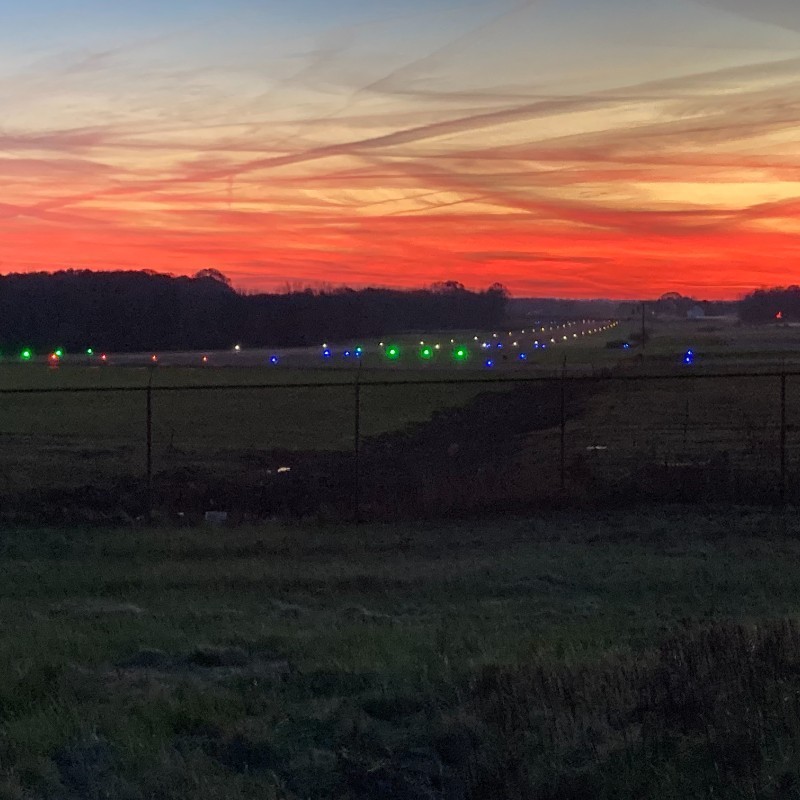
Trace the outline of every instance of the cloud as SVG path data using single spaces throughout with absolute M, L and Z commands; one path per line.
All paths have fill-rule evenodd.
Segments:
M 426 30 L 424 48 L 412 40 L 381 58 L 380 25 L 355 24 L 297 46 L 232 54 L 220 63 L 174 41 L 136 44 L 38 62 L 0 80 L 6 115 L 0 134 L 0 173 L 4 186 L 0 215 L 0 260 L 6 267 L 143 266 L 179 272 L 215 265 L 249 288 L 280 286 L 287 280 L 411 285 L 452 278 L 480 287 L 498 279 L 519 292 L 627 296 L 661 293 L 661 287 L 725 295 L 739 292 L 748 283 L 787 282 L 787 265 L 797 263 L 800 161 L 795 145 L 800 106 L 796 77 L 800 58 L 784 58 L 783 50 L 704 53 L 678 65 L 629 67 L 638 42 L 613 70 L 598 50 L 596 74 L 561 74 L 558 64 L 530 75 L 499 70 L 489 53 L 500 42 L 524 60 L 525 32 L 542 44 L 538 22 L 557 12 L 546 4 L 532 2 L 447 12 L 459 29 Z M 794 7 L 766 2 L 756 15 L 781 20 L 783 30 L 793 30 Z M 719 1 L 725 10 L 744 15 L 746 3 Z M 473 77 L 484 60 L 487 66 L 478 86 Z
M 794 0 L 694 0 L 698 3 L 739 15 L 747 19 L 769 24 L 782 28 L 800 32 L 800 10 Z

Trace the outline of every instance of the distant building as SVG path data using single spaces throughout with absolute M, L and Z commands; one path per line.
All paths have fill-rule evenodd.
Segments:
M 694 305 L 687 313 L 687 319 L 698 320 L 703 319 L 707 316 L 703 307 L 699 305 Z

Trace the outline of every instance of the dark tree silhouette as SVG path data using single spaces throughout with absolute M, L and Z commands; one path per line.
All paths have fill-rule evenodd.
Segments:
M 782 321 L 800 321 L 800 287 L 793 285 L 792 286 L 758 290 L 746 296 L 739 304 L 739 317 L 744 322 L 753 324 L 771 322 L 777 322 L 779 313 Z
M 55 273 L 12 274 L 0 277 L 0 348 L 34 347 L 38 351 L 62 346 L 71 350 L 91 347 L 113 351 L 139 351 L 155 349 L 225 349 L 237 343 L 248 346 L 295 346 L 424 329 L 490 328 L 499 325 L 505 317 L 506 294 L 501 286 L 474 293 L 455 283 L 445 284 L 446 289 L 403 291 L 381 289 L 312 291 L 308 289 L 280 294 L 244 294 L 234 291 L 226 275 L 208 268 L 191 277 L 175 277 L 150 271 L 98 272 L 68 270 Z

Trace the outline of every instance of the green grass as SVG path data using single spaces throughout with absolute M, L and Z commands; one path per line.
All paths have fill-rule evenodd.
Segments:
M 648 513 L 564 514 L 510 521 L 403 527 L 293 527 L 274 524 L 257 528 L 184 530 L 6 531 L 0 540 L 0 636 L 0 798 L 305 798 L 536 797 L 549 780 L 609 787 L 616 756 L 639 760 L 637 713 L 626 698 L 637 686 L 654 687 L 658 643 L 678 635 L 673 651 L 707 655 L 708 640 L 693 632 L 712 622 L 761 623 L 796 616 L 800 610 L 800 528 L 794 516 L 744 510 L 726 513 L 651 509 Z M 623 714 L 626 744 L 600 726 L 594 752 L 582 735 L 570 734 L 573 750 L 545 769 L 525 742 L 550 730 L 531 708 L 563 710 L 563 690 L 544 692 L 539 674 L 573 688 L 579 713 L 594 726 L 608 699 L 602 686 L 616 685 L 608 713 Z M 655 759 L 666 775 L 677 770 L 687 797 L 703 797 L 703 782 L 718 779 L 691 768 L 691 759 L 708 755 L 689 730 Z M 496 775 L 511 775 L 508 759 L 531 759 L 524 779 L 539 793 L 515 794 Z M 650 778 L 648 794 L 617 786 L 615 797 L 673 797 Z M 746 779 L 758 782 L 754 793 L 716 795 L 771 797 L 768 768 Z M 553 747 L 566 747 L 566 717 Z M 724 648 L 744 636 L 725 629 Z M 777 736 L 790 749 L 794 733 Z M 794 770 L 787 755 L 780 774 Z M 787 648 L 777 669 L 796 651 Z
M 758 377 L 758 372 L 793 367 L 794 354 L 800 349 L 800 328 L 744 327 L 731 320 L 675 321 L 647 321 L 650 335 L 642 361 L 639 348 L 618 362 L 617 375 L 627 378 L 657 374 L 703 377 L 710 374 L 721 377 L 693 380 L 629 380 L 597 384 L 578 412 L 570 414 L 566 435 L 567 458 L 572 476 L 572 489 L 591 491 L 618 483 L 634 486 L 661 481 L 665 490 L 674 483 L 679 496 L 714 496 L 735 499 L 744 490 L 748 498 L 777 496 L 777 476 L 780 466 L 781 383 L 779 377 Z M 800 378 L 789 377 L 786 384 L 787 464 L 790 485 L 796 485 L 800 453 Z M 543 468 L 557 468 L 553 431 L 533 432 L 526 444 L 526 464 L 533 473 Z M 689 347 L 698 355 L 693 366 L 682 365 L 681 358 Z M 635 321 L 623 322 L 618 329 L 622 334 L 636 330 Z M 673 473 L 654 479 L 648 468 L 662 468 Z M 751 372 L 755 377 L 724 377 L 726 372 Z M 741 471 L 735 481 L 731 476 L 731 470 Z
M 21 365 L 0 364 L 0 388 L 143 387 L 152 379 L 154 386 L 242 385 L 232 391 L 197 390 L 178 393 L 155 392 L 153 407 L 154 465 L 157 473 L 201 466 L 234 476 L 258 454 L 273 450 L 350 450 L 354 442 L 354 393 L 353 386 L 335 387 L 336 382 L 354 383 L 356 370 L 332 365 L 305 369 L 260 367 L 154 368 Z M 639 473 L 642 461 L 663 463 L 704 461 L 725 451 L 733 462 L 774 470 L 777 464 L 778 386 L 774 380 L 753 380 L 732 382 L 618 383 L 593 387 L 594 395 L 568 423 L 567 445 L 574 486 L 580 487 L 580 474 L 595 471 L 601 479 Z M 117 480 L 140 481 L 144 470 L 145 399 L 143 394 L 63 394 L 3 395 L 0 410 L 0 495 L 15 496 L 48 487 L 67 489 L 97 483 L 107 486 Z M 483 384 L 369 387 L 370 382 L 486 377 L 490 374 L 474 364 L 484 355 L 476 353 L 469 365 L 443 370 L 438 362 L 421 366 L 409 352 L 422 339 L 398 338 L 407 354 L 400 365 L 390 368 L 377 357 L 362 371 L 361 434 L 366 437 L 422 422 L 444 408 L 462 405 L 489 388 Z M 734 353 L 776 347 L 776 338 L 800 336 L 795 329 L 765 331 L 710 321 L 706 323 L 660 322 L 654 323 L 643 371 L 663 369 L 690 343 L 699 353 L 696 372 L 702 372 L 715 352 L 735 366 Z M 504 365 L 491 374 L 496 378 L 553 373 L 567 356 L 568 366 L 619 367 L 625 373 L 636 369 L 638 351 L 626 354 L 604 348 L 605 339 L 623 336 L 632 323 L 623 323 L 619 328 L 538 354 L 530 368 Z M 533 484 L 557 470 L 558 442 L 552 429 L 532 434 L 526 441 L 519 480 Z M 796 381 L 789 381 L 789 447 L 796 452 L 794 430 L 800 418 Z M 249 389 L 245 386 L 311 382 L 320 388 Z
M 154 465 L 158 471 L 182 464 L 220 464 L 236 470 L 247 453 L 276 449 L 299 450 L 352 449 L 354 432 L 354 388 L 330 386 L 337 382 L 351 383 L 356 376 L 352 371 L 251 368 L 192 369 L 165 367 L 152 371 L 153 386 L 199 387 L 226 384 L 244 388 L 229 390 L 198 390 L 172 393 L 155 391 L 153 398 Z M 73 393 L 5 394 L 0 405 L 0 494 L 23 492 L 43 487 L 83 486 L 109 479 L 143 475 L 145 452 L 145 393 Z M 370 380 L 434 379 L 442 372 L 415 372 L 369 371 L 361 395 L 361 432 L 365 436 L 396 430 L 429 418 L 436 410 L 463 404 L 488 387 L 480 386 L 369 387 Z M 78 367 L 51 369 L 38 365 L 10 366 L 0 367 L 0 388 L 146 387 L 151 370 L 121 367 L 96 368 Z M 249 389 L 243 387 L 277 383 L 311 383 L 313 388 Z
M 0 388 L 143 387 L 152 379 L 154 386 L 251 385 L 312 382 L 321 388 L 202 390 L 175 393 L 155 392 L 154 409 L 155 469 L 167 470 L 193 464 L 215 465 L 234 472 L 250 452 L 273 450 L 341 450 L 353 447 L 353 388 L 331 386 L 332 382 L 355 382 L 355 370 L 338 363 L 324 368 L 219 367 L 191 368 L 160 366 L 156 369 L 117 366 L 95 367 L 67 365 L 54 369 L 38 364 L 0 364 Z M 579 418 L 570 421 L 568 440 L 571 458 L 586 461 L 587 446 L 609 447 L 593 461 L 615 459 L 624 464 L 654 450 L 658 459 L 678 460 L 724 450 L 773 464 L 772 443 L 776 441 L 778 385 L 763 379 L 733 383 L 615 384 L 603 388 Z M 144 458 L 144 394 L 62 394 L 3 395 L 0 410 L 0 493 L 13 494 L 45 486 L 83 486 L 95 478 L 141 477 Z M 409 356 L 390 368 L 376 355 L 363 371 L 361 431 L 364 436 L 398 430 L 428 419 L 437 410 L 465 404 L 487 386 L 369 387 L 370 382 L 486 377 L 481 353 L 475 353 L 471 364 L 442 370 L 440 361 L 422 366 L 410 352 L 421 339 L 399 338 Z M 688 345 L 699 353 L 695 372 L 727 366 L 750 368 L 753 353 L 767 354 L 800 344 L 800 330 L 745 328 L 714 320 L 698 323 L 658 321 L 650 326 L 653 338 L 648 344 L 643 371 L 672 367 Z M 567 356 L 567 366 L 620 367 L 624 373 L 636 370 L 638 351 L 625 354 L 604 348 L 605 339 L 622 337 L 633 324 L 627 322 L 613 330 L 537 354 L 527 367 L 505 362 L 491 374 L 495 377 L 553 373 Z M 796 428 L 800 406 L 794 380 L 789 383 L 789 425 Z M 551 431 L 531 440 L 531 449 L 553 457 Z
M 356 381 L 355 369 L 338 363 L 327 367 L 221 367 L 191 368 L 160 366 L 156 368 L 64 366 L 54 369 L 38 364 L 0 364 L 0 388 L 145 387 L 151 378 L 155 387 L 217 385 L 242 386 L 231 391 L 195 390 L 179 393 L 155 392 L 153 407 L 154 465 L 157 473 L 204 467 L 234 477 L 258 455 L 271 450 L 350 450 L 354 442 L 354 389 L 330 384 Z M 702 462 L 726 452 L 731 461 L 775 471 L 779 421 L 778 384 L 768 379 L 688 383 L 617 383 L 594 387 L 593 396 L 568 423 L 567 444 L 574 488 L 581 483 L 580 474 L 595 471 L 602 479 L 639 473 L 642 463 Z M 4 395 L 0 407 L 0 496 L 15 496 L 49 487 L 70 489 L 96 483 L 107 486 L 117 480 L 138 481 L 144 473 L 145 399 L 143 393 L 83 394 Z M 406 428 L 445 408 L 463 405 L 488 388 L 485 384 L 433 385 L 435 379 L 505 377 L 553 373 L 567 356 L 567 366 L 620 367 L 621 373 L 635 372 L 638 354 L 604 349 L 606 339 L 624 337 L 634 322 L 627 322 L 612 330 L 536 354 L 529 366 L 520 367 L 512 360 L 490 373 L 481 368 L 483 353 L 474 353 L 471 364 L 443 370 L 440 361 L 422 366 L 411 353 L 421 340 L 433 341 L 437 336 L 398 337 L 406 353 L 400 365 L 389 367 L 378 355 L 371 355 L 361 377 L 361 433 L 365 437 Z M 672 366 L 688 345 L 698 352 L 697 372 L 746 359 L 760 348 L 766 353 L 800 342 L 800 330 L 741 328 L 726 322 L 658 322 L 652 325 L 643 372 Z M 558 442 L 552 429 L 531 434 L 526 441 L 520 480 L 533 484 L 558 468 Z M 800 429 L 799 385 L 793 378 L 788 384 L 790 465 L 797 460 L 796 428 Z M 250 389 L 246 386 L 312 382 L 320 388 Z M 432 381 L 431 386 L 370 386 L 371 381 Z
M 720 378 L 689 381 L 642 381 L 604 384 L 588 403 L 584 414 L 571 425 L 569 440 L 576 453 L 594 444 L 610 448 L 601 457 L 624 459 L 644 452 L 660 460 L 694 459 L 702 462 L 725 450 L 733 460 L 776 466 L 780 419 L 780 381 L 776 378 Z M 798 384 L 793 380 L 787 384 L 787 411 L 790 424 L 798 417 Z
M 798 369 L 800 365 L 797 354 L 800 349 L 800 328 L 774 325 L 750 326 L 740 324 L 734 318 L 691 321 L 687 320 L 651 320 L 646 324 L 650 338 L 646 347 L 646 361 L 652 370 L 672 366 L 680 366 L 681 357 L 690 347 L 697 354 L 695 368 L 705 368 L 717 371 L 755 370 Z M 641 325 L 635 321 L 621 322 L 618 330 L 629 333 L 638 331 Z

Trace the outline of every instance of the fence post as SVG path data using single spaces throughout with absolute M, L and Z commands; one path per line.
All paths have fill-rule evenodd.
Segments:
M 786 505 L 787 497 L 787 419 L 786 396 L 786 389 L 787 377 L 785 371 L 781 373 L 780 424 L 780 501 L 782 506 Z
M 646 347 L 647 332 L 646 331 L 646 302 L 642 300 L 642 304 L 641 331 L 641 346 L 642 362 L 644 362 Z
M 566 359 L 561 371 L 560 390 L 560 487 L 563 492 L 566 487 L 566 384 Z
M 359 525 L 361 516 L 360 509 L 360 440 L 361 436 L 360 427 L 361 405 L 361 386 L 360 382 L 361 370 L 361 364 L 359 361 L 354 389 L 354 470 L 353 493 L 353 513 L 354 521 Z
M 146 517 L 149 522 L 152 519 L 153 511 L 153 481 L 152 458 L 152 372 L 146 390 Z
M 684 458 L 687 454 L 688 444 L 688 435 L 690 420 L 690 401 L 688 395 L 685 402 L 685 409 L 683 433 L 683 450 Z

